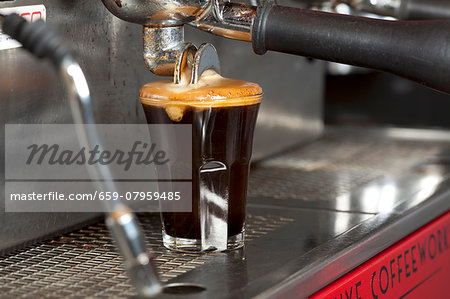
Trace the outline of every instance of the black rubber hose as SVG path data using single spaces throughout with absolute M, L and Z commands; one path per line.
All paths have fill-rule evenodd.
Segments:
M 407 78 L 443 92 L 450 93 L 450 20 L 434 21 L 387 21 L 328 13 L 266 4 L 258 9 L 257 14 L 253 27 L 252 37 L 253 47 L 256 53 L 262 54 L 270 50 L 375 69 L 395 74 Z
M 31 23 L 28 22 L 23 18 L 16 14 L 11 14 L 3 17 L 2 22 L 2 30 L 7 34 L 21 43 L 23 47 L 39 58 L 49 58 L 57 67 L 66 56 L 67 55 L 74 55 L 73 49 L 65 43 L 62 40 L 58 35 L 50 29 L 45 22 L 41 20 Z
M 450 0 L 402 0 L 400 8 L 399 17 L 402 19 L 416 20 L 437 19 L 450 19 Z

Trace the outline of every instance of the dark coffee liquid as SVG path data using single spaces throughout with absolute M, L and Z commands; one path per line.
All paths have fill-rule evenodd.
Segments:
M 204 107 L 186 106 L 183 111 L 181 119 L 173 120 L 169 117 L 165 108 L 159 105 L 142 104 L 149 124 L 192 124 L 192 212 L 188 213 L 182 212 L 166 212 L 162 213 L 164 229 L 167 234 L 173 237 L 195 239 L 201 239 L 199 207 L 200 203 L 200 189 L 205 179 L 201 169 L 208 165 L 220 164 L 225 166 L 223 172 L 213 178 L 215 186 L 229 186 L 228 194 L 220 194 L 228 197 L 228 237 L 241 233 L 244 226 L 248 177 L 252 148 L 253 133 L 259 107 L 259 103 L 247 105 L 230 106 L 225 104 L 222 106 Z M 217 190 L 208 190 L 213 193 Z M 209 209 L 214 211 L 214 206 Z

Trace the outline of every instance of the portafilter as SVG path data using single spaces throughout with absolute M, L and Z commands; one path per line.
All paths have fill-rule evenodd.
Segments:
M 176 60 L 185 47 L 183 25 L 187 24 L 214 34 L 234 39 L 252 42 L 254 51 L 259 54 L 263 54 L 268 50 L 276 51 L 375 69 L 395 74 L 407 78 L 443 92 L 450 93 L 450 20 L 406 21 L 394 21 L 365 18 L 276 5 L 272 0 L 268 0 L 258 7 L 219 0 L 102 0 L 106 7 L 116 16 L 126 21 L 144 25 L 144 60 L 149 70 L 160 76 L 173 76 Z

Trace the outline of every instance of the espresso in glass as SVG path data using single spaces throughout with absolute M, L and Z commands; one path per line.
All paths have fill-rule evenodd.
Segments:
M 262 89 L 255 83 L 225 78 L 212 71 L 206 71 L 196 84 L 178 85 L 168 81 L 159 81 L 146 84 L 141 88 L 140 99 L 149 124 L 192 124 L 192 145 L 180 144 L 176 146 L 181 150 L 187 146 L 192 146 L 192 212 L 162 212 L 163 236 L 164 245 L 171 249 L 185 251 L 227 250 L 242 247 L 244 243 L 244 233 L 247 189 L 253 139 L 253 133 L 262 96 Z

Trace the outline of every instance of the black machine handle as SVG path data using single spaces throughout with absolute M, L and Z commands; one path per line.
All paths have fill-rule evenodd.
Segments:
M 450 0 L 402 0 L 400 8 L 399 17 L 402 19 L 416 20 L 429 19 L 450 19 Z
M 279 6 L 267 2 L 264 7 L 259 7 L 252 31 L 253 48 L 258 55 L 270 50 L 375 69 L 395 74 L 412 80 L 443 92 L 450 93 L 450 20 L 414 21 L 387 21 Z

